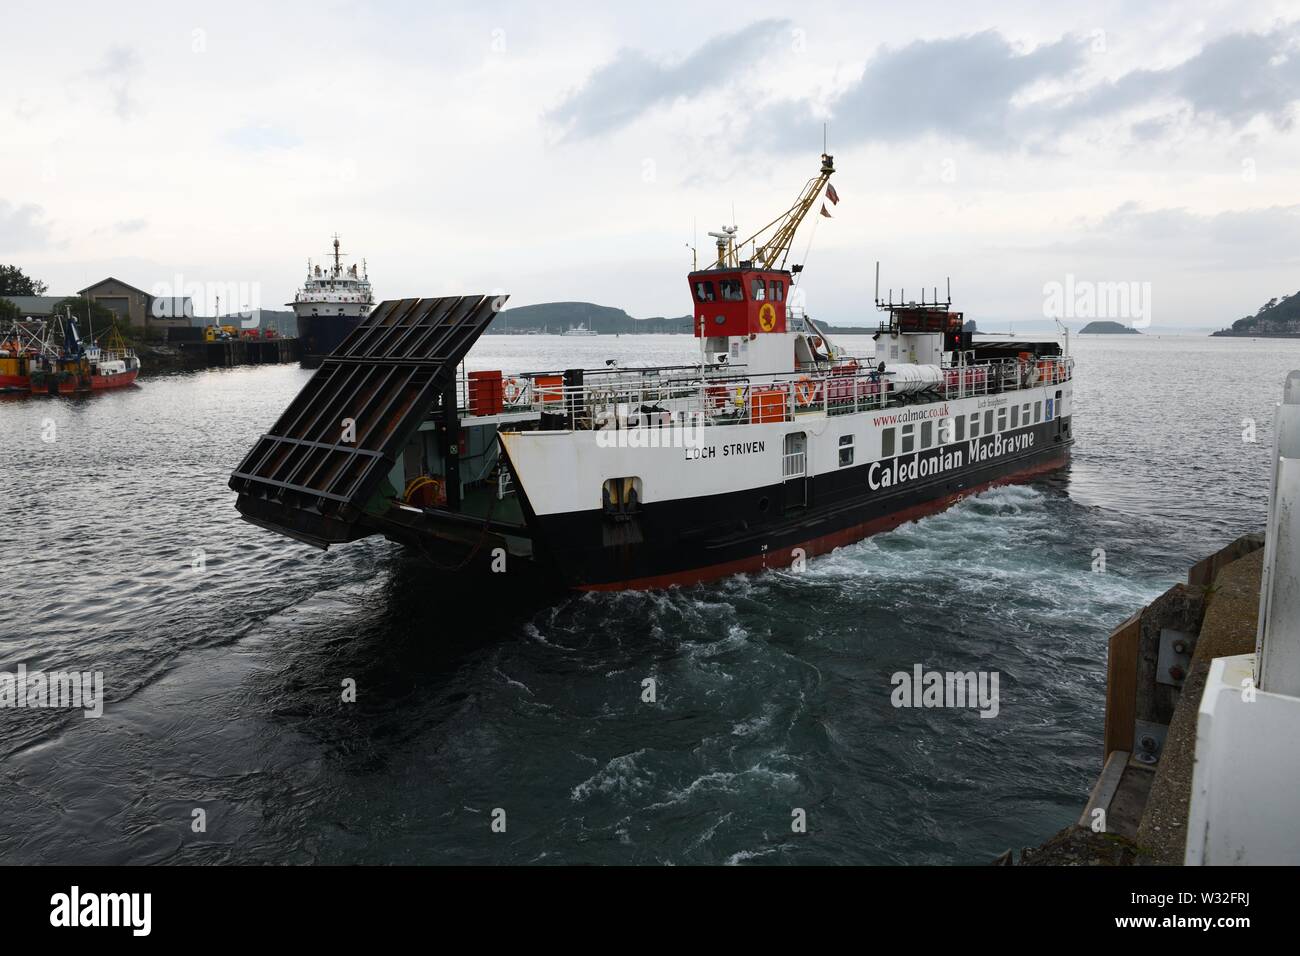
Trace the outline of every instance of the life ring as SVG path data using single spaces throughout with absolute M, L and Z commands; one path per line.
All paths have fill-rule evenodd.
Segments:
M 409 505 L 417 507 L 426 507 L 446 504 L 445 481 L 440 477 L 418 476 L 407 485 L 403 495 L 403 500 Z
M 514 405 L 521 398 L 524 393 L 524 386 L 517 377 L 511 377 L 505 381 L 504 390 L 504 396 L 506 404 Z
M 795 382 L 795 393 L 796 403 L 801 407 L 806 407 L 815 403 L 818 399 L 820 388 L 820 383 L 813 382 L 808 376 L 802 376 Z

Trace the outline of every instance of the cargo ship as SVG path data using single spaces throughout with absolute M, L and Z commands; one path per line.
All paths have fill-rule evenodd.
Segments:
M 374 298 L 364 259 L 360 267 L 355 264 L 343 266 L 340 238 L 337 234 L 333 238 L 332 264 L 324 268 L 308 260 L 308 276 L 289 305 L 297 316 L 297 331 L 301 349 L 300 360 L 304 367 L 315 368 L 345 339 L 370 312 L 374 304 Z
M 502 304 L 502 297 L 472 296 L 383 301 L 324 363 L 277 422 L 255 444 L 229 480 L 242 518 L 320 548 L 378 534 L 411 547 L 441 572 L 528 572 L 577 590 L 650 589 L 712 581 L 736 573 L 795 568 L 810 558 L 941 509 L 991 486 L 1032 478 L 1067 464 L 1071 447 L 1073 364 L 1066 340 L 976 342 L 947 297 L 875 300 L 881 315 L 870 356 L 850 357 L 791 295 L 804 274 L 800 264 L 786 265 L 796 229 L 822 195 L 834 202 L 832 156 L 822 155 L 819 174 L 807 182 L 792 205 L 755 236 L 737 243 L 735 225 L 718 231 L 714 261 L 687 274 L 699 361 L 671 367 L 466 372 L 459 366 Z

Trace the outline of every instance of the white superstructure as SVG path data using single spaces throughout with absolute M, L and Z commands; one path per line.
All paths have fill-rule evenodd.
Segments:
M 339 239 L 336 234 L 333 238 L 332 264 L 321 265 L 308 260 L 307 278 L 290 304 L 299 319 L 319 315 L 328 316 L 363 317 L 368 315 L 375 302 L 364 259 L 361 265 L 343 265 Z

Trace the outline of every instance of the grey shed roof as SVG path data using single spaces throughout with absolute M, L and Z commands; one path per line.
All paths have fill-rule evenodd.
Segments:
M 25 315 L 50 315 L 58 303 L 69 296 L 4 296 L 4 298 L 16 305 L 21 313 Z

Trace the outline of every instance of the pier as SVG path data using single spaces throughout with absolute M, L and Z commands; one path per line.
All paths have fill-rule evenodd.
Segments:
M 300 344 L 298 338 L 250 339 L 232 339 L 213 341 L 201 341 L 182 342 L 178 344 L 186 368 L 231 366 L 250 364 L 277 364 L 297 361 L 300 353 Z
M 1291 372 L 1277 413 L 1270 509 L 1265 534 L 1246 534 L 1190 568 L 1186 584 L 1178 583 L 1115 629 L 1109 637 L 1102 769 L 1077 823 L 1021 854 L 1021 865 L 1295 865 L 1300 862 L 1300 835 L 1293 824 L 1300 807 L 1300 767 L 1295 758 L 1300 719 L 1300 573 L 1300 521 L 1300 372 Z M 1011 864 L 1009 851 L 998 862 Z

